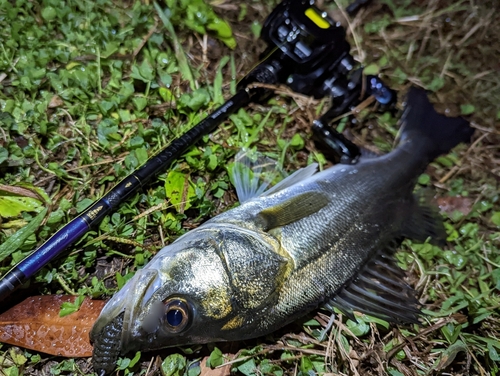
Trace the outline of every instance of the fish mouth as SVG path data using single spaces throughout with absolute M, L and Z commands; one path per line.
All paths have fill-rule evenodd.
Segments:
M 117 359 L 121 352 L 120 335 L 123 325 L 123 313 L 120 314 L 101 330 L 93 345 L 93 354 L 92 358 L 94 370 L 99 376 L 103 376 L 110 373 L 114 370 Z
M 90 337 L 94 347 L 93 354 L 94 369 L 99 376 L 112 372 L 115 367 L 117 358 L 121 354 L 125 354 L 140 346 L 138 339 L 141 333 L 139 332 L 140 322 L 137 318 L 152 296 L 162 285 L 163 281 L 158 270 L 146 268 L 138 271 L 134 277 L 106 304 L 91 331 Z

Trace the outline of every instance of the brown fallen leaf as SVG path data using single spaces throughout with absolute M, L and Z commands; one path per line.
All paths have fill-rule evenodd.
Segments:
M 43 197 L 42 197 L 35 191 L 27 188 L 15 186 L 11 186 L 0 184 L 0 191 L 10 193 L 15 195 L 33 198 L 39 200 L 43 202 L 44 201 Z
M 101 300 L 92 300 L 86 297 L 78 311 L 64 317 L 58 316 L 63 302 L 74 302 L 76 296 L 60 295 L 47 295 L 45 296 L 37 296 L 28 298 L 1 315 L 0 316 L 0 342 L 6 343 L 53 355 L 68 357 L 88 357 L 92 355 L 92 347 L 89 341 L 89 332 L 106 302 Z
M 208 366 L 207 365 L 207 360 L 210 358 L 207 356 L 200 361 L 200 370 L 201 368 L 200 376 L 227 376 L 231 375 L 231 366 L 230 364 L 224 365 L 221 367 L 215 368 L 213 369 Z
M 62 99 L 59 96 L 55 95 L 51 98 L 51 99 L 49 103 L 48 108 L 56 108 L 61 106 L 65 104 L 64 103 Z
M 461 196 L 451 197 L 446 196 L 444 197 L 438 197 L 436 200 L 441 212 L 451 215 L 455 211 L 460 211 L 462 214 L 467 215 L 471 212 L 474 201 L 470 198 Z

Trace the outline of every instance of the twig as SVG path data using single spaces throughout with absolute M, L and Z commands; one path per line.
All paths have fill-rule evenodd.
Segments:
M 143 38 L 141 42 L 136 48 L 133 52 L 132 56 L 135 58 L 136 57 L 147 42 L 154 33 L 155 32 L 158 25 L 158 21 L 155 17 L 155 22 L 153 26 L 149 31 L 147 35 L 144 37 Z
M 455 165 L 447 174 L 438 181 L 439 184 L 443 184 L 445 182 L 461 169 L 458 165 Z M 480 142 L 489 134 L 485 133 L 479 137 L 468 149 L 461 159 L 461 162 L 467 157 L 471 150 L 475 148 L 479 142 Z
M 359 63 L 363 63 L 365 59 L 365 55 L 364 51 L 361 47 L 360 45 L 358 36 L 354 29 L 352 24 L 350 20 L 343 7 L 339 4 L 338 0 L 334 0 L 338 8 L 341 12 L 343 16 L 346 20 L 353 37 L 359 57 Z

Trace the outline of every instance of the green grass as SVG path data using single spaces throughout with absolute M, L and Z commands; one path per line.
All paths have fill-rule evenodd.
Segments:
M 236 48 L 224 24 L 217 23 L 211 10 L 200 11 L 206 18 L 193 17 L 202 5 L 172 6 L 171 26 L 150 2 L 73 1 L 0 1 L 0 276 L 152 155 L 202 119 L 233 93 L 237 80 L 255 64 L 264 46 L 253 35 L 272 8 L 255 2 L 219 3 L 212 8 L 233 26 Z M 498 185 L 500 175 L 499 134 L 500 81 L 496 59 L 500 26 L 489 14 L 495 2 L 478 3 L 475 14 L 468 11 L 469 3 L 450 1 L 422 2 L 381 0 L 350 22 L 357 44 L 350 33 L 353 53 L 395 89 L 404 90 L 412 83 L 437 91 L 432 97 L 440 110 L 469 116 L 477 130 L 473 146 L 462 146 L 433 163 L 420 180 L 420 188 L 431 190 L 448 208 L 445 215 L 449 244 L 443 248 L 406 242 L 397 256 L 419 294 L 426 320 L 422 326 L 396 327 L 362 315 L 357 323 L 338 316 L 330 330 L 325 330 L 331 315 L 323 310 L 267 338 L 242 343 L 167 351 L 121 359 L 119 366 L 123 374 L 145 374 L 151 361 L 167 375 L 198 374 L 198 361 L 205 355 L 212 367 L 230 361 L 230 369 L 241 374 L 290 374 L 409 375 L 446 374 L 497 375 L 500 363 L 500 252 L 500 212 Z M 119 209 L 60 257 L 45 267 L 18 296 L 65 293 L 108 298 L 162 247 L 195 226 L 235 204 L 236 198 L 225 168 L 242 145 L 256 146 L 290 172 L 312 161 L 326 162 L 310 140 L 310 125 L 319 105 L 284 93 L 264 103 L 243 109 L 194 147 L 146 189 L 122 204 Z M 0 348 L 0 375 L 91 374 L 88 359 L 61 359 L 3 344 Z M 359 144 L 385 151 L 391 148 L 397 118 L 368 113 L 354 125 L 347 125 Z

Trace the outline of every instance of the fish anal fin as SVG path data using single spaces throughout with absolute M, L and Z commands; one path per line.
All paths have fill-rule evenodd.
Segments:
M 410 239 L 420 242 L 425 242 L 429 237 L 432 244 L 443 246 L 446 242 L 446 231 L 441 217 L 436 208 L 431 205 L 428 202 L 420 203 L 421 201 L 430 201 L 421 195 L 414 195 L 411 203 L 410 214 L 404 225 L 402 235 Z
M 415 290 L 404 281 L 405 272 L 397 266 L 393 257 L 393 249 L 382 251 L 371 261 L 366 264 L 354 279 L 346 284 L 327 302 L 326 307 L 336 307 L 348 317 L 355 320 L 353 311 L 357 311 L 377 317 L 390 322 L 401 323 L 419 323 L 420 310 L 418 301 L 415 296 Z
M 274 206 L 269 207 L 259 212 L 258 216 L 261 220 L 262 226 L 266 231 L 289 224 L 315 213 L 329 204 L 329 198 L 321 192 L 312 191 L 296 195 Z

